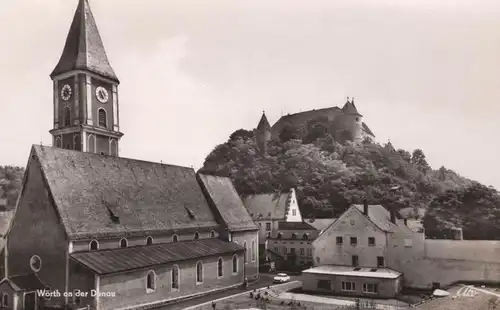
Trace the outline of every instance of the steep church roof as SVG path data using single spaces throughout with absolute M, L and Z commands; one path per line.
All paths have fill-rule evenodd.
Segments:
M 342 109 L 342 112 L 346 114 L 354 114 L 362 116 L 360 115 L 354 103 L 354 98 L 350 99 L 352 100 L 350 102 L 348 97 L 346 104 L 345 102 L 345 104 Z
M 263 112 L 262 116 L 258 124 L 257 129 L 260 130 L 270 130 L 271 128 L 271 127 L 264 112 Z
M 70 239 L 87 239 L 93 237 L 110 237 L 152 234 L 185 229 L 216 228 L 218 225 L 210 208 L 196 179 L 195 171 L 191 168 L 168 165 L 131 159 L 89 153 L 44 146 L 34 145 L 31 154 L 37 158 L 43 175 L 65 230 Z M 31 164 L 32 158 L 27 169 L 37 168 Z
M 63 73 L 74 70 L 86 70 L 113 80 L 119 83 L 119 81 L 109 62 L 95 21 L 89 5 L 88 0 L 80 0 L 74 16 L 66 41 L 63 52 L 58 63 L 50 76 L 52 78 Z
M 250 216 L 232 182 L 229 178 L 202 174 L 198 174 L 200 182 L 217 213 L 230 231 L 240 231 L 259 230 Z

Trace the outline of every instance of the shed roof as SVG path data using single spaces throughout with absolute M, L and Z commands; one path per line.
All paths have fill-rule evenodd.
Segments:
M 235 243 L 223 241 L 215 238 L 203 239 L 170 243 L 157 244 L 142 246 L 85 252 L 81 252 L 70 254 L 70 257 L 85 266 L 99 275 L 115 273 L 161 265 L 211 256 L 227 254 L 244 251 L 243 247 Z
M 203 174 L 198 174 L 199 179 L 214 207 L 230 231 L 258 230 L 259 229 L 250 216 L 232 182 L 229 178 L 225 177 L 215 176 Z
M 193 169 L 125 158 L 101 155 L 57 148 L 34 145 L 32 151 L 38 160 L 65 230 L 70 239 L 82 239 L 152 234 L 160 232 L 188 229 L 214 228 L 218 225 L 198 183 Z

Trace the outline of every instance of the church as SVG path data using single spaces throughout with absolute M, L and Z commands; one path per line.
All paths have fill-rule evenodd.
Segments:
M 119 81 L 109 61 L 87 0 L 79 0 L 61 58 L 52 73 L 54 118 L 52 131 L 53 146 L 32 145 L 15 213 L 6 236 L 3 262 L 5 275 L 0 284 L 1 306 L 6 309 L 31 310 L 47 308 L 60 309 L 124 309 L 147 308 L 174 303 L 182 299 L 239 286 L 258 276 L 258 228 L 245 208 L 231 181 L 227 178 L 198 174 L 190 168 L 119 157 L 119 143 L 124 134 L 120 131 L 118 89 Z

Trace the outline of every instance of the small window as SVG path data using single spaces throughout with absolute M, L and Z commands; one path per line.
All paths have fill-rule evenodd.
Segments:
M 305 233 L 304 232 L 302 240 L 303 239 L 304 240 L 308 240 L 308 235 L 309 234 Z
M 377 267 L 384 267 L 385 262 L 384 261 L 384 257 L 382 256 L 377 256 Z
M 221 258 L 218 259 L 217 268 L 218 266 L 217 271 L 217 277 L 223 277 L 223 259 Z
M 99 248 L 99 244 L 97 240 L 92 240 L 89 245 L 90 251 L 98 250 Z
M 266 223 L 266 231 L 271 231 L 271 223 Z
M 353 245 L 357 245 L 357 237 L 350 237 L 350 244 Z
M 350 223 L 353 227 L 355 224 L 355 220 L 350 220 Z
M 153 238 L 150 236 L 149 235 L 146 239 L 146 245 L 152 245 L 153 243 Z
M 352 292 L 356 290 L 355 285 L 355 283 L 353 282 L 342 282 L 342 291 L 347 291 Z
M 271 238 L 271 232 L 267 232 L 267 238 Z
M 120 240 L 120 247 L 122 248 L 126 248 L 128 246 L 128 242 L 127 239 L 123 238 Z
M 291 253 L 295 253 L 296 251 L 296 249 L 294 248 L 290 248 Z
M 291 239 L 296 240 L 297 238 L 297 236 L 294 232 L 291 237 Z
M 178 236 L 174 234 L 172 237 L 172 241 L 175 243 L 178 242 Z
M 151 292 L 156 290 L 156 275 L 154 271 L 152 270 L 151 270 L 147 273 L 147 277 L 146 282 L 147 282 L 146 286 L 146 290 L 147 292 Z
M 210 236 L 211 234 L 211 238 L 215 238 L 215 232 L 216 231 L 212 230 Z
M 356 267 L 359 266 L 359 257 L 357 255 L 353 255 L 352 258 L 352 266 Z
M 194 234 L 194 240 L 198 240 L 199 238 L 199 234 L 200 233 L 196 232 Z
M 343 244 L 343 237 L 339 236 L 337 237 L 336 238 L 336 244 L 339 245 Z
M 323 290 L 331 291 L 331 281 L 329 280 L 318 280 L 317 283 L 317 288 Z
M 364 284 L 363 285 L 363 292 L 366 293 L 374 293 L 374 294 L 378 293 L 378 284 L 366 283 Z
M 35 272 L 39 272 L 41 268 L 42 264 L 41 258 L 39 256 L 35 255 L 33 255 L 30 260 L 30 265 L 31 269 Z
M 9 307 L 9 295 L 6 293 L 5 292 L 2 296 L 2 307 Z
M 305 252 L 304 248 L 300 248 L 300 255 L 304 255 L 305 253 Z
M 373 237 L 369 237 L 368 240 L 368 245 L 371 246 L 375 246 L 375 238 Z
M 61 139 L 62 138 L 58 137 L 56 139 L 56 146 L 57 148 L 61 148 L 62 142 L 61 144 Z
M 296 209 L 293 209 L 292 212 L 292 216 L 296 216 Z
M 251 254 L 252 262 L 255 262 L 256 258 L 256 245 L 254 240 L 252 241 L 252 245 Z
M 179 289 L 179 267 L 176 265 L 175 264 L 172 268 L 171 275 L 171 288 L 174 289 Z
M 203 266 L 202 262 L 198 262 L 196 265 L 196 280 L 197 284 L 199 284 L 203 282 Z
M 237 274 L 238 272 L 238 257 L 235 253 L 235 255 L 233 255 L 232 262 L 232 270 L 233 274 Z
M 107 128 L 107 116 L 106 111 L 102 108 L 100 108 L 98 112 L 98 116 L 99 126 Z

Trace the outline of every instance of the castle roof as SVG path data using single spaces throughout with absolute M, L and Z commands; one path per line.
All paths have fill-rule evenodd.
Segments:
M 58 63 L 51 74 L 51 78 L 63 73 L 74 70 L 85 70 L 106 77 L 119 83 L 119 81 L 109 62 L 95 21 L 89 5 L 88 0 L 79 0 L 78 6 L 75 12 L 74 16 L 66 41 L 62 54 Z
M 118 157 L 101 155 L 38 145 L 33 145 L 28 169 L 40 169 L 69 240 L 107 237 L 128 236 L 163 233 L 167 231 L 207 229 L 216 228 L 218 225 L 210 208 L 196 179 L 195 171 L 191 168 L 163 164 Z M 40 164 L 40 168 L 33 164 L 33 155 Z
M 342 110 L 343 113 L 348 114 L 353 114 L 361 116 L 358 111 L 354 103 L 354 99 L 350 99 L 352 100 L 350 101 L 349 102 L 349 98 L 343 107 Z
M 198 177 L 212 206 L 227 227 L 229 231 L 235 231 L 258 230 L 258 228 L 253 221 L 243 203 L 232 182 L 229 178 L 202 174 L 198 174 Z
M 286 211 L 288 206 L 290 193 L 265 193 L 263 194 L 259 194 L 251 195 L 243 199 L 244 204 L 253 220 L 281 220 L 285 219 Z
M 271 127 L 264 112 L 263 112 L 262 116 L 258 124 L 257 129 L 260 130 L 270 130 L 271 128 Z

